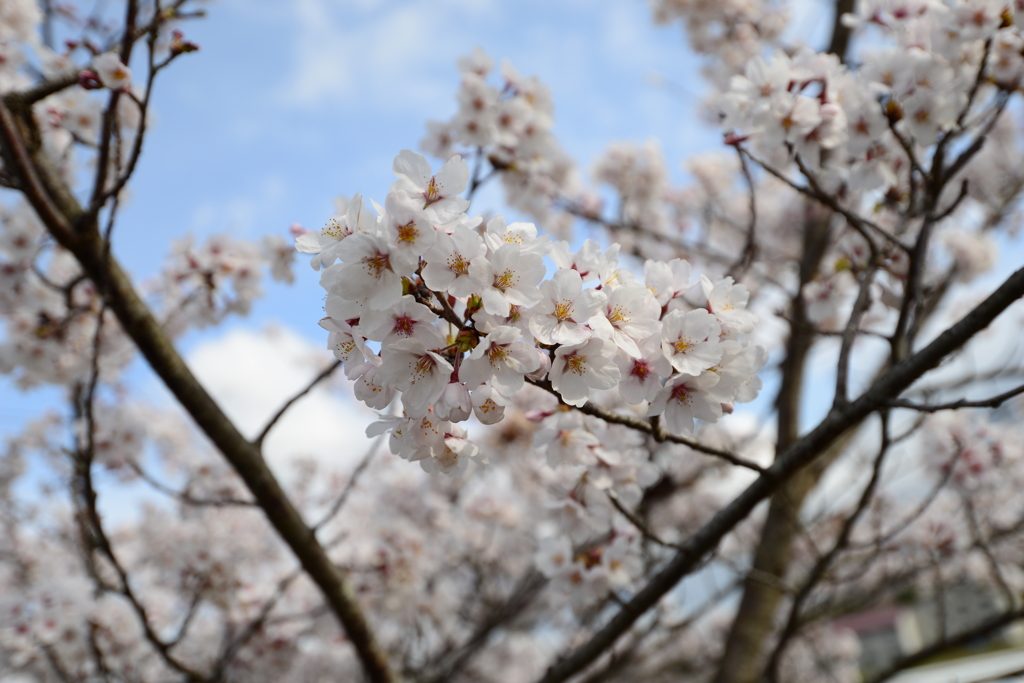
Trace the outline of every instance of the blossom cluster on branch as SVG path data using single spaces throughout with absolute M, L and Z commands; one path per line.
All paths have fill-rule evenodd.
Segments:
M 1017 206 L 1024 182 L 1017 104 L 1024 64 L 1020 5 L 984 0 L 864 0 L 838 20 L 827 52 L 791 42 L 788 7 L 779 2 L 654 0 L 654 20 L 682 23 L 715 91 L 705 104 L 722 133 L 722 149 L 687 160 L 688 183 L 676 186 L 658 142 L 612 142 L 583 177 L 554 136 L 554 98 L 542 81 L 495 62 L 480 49 L 459 60 L 454 116 L 428 123 L 421 154 L 405 149 L 392 162 L 396 179 L 381 203 L 347 195 L 320 232 L 292 231 L 326 292 L 321 327 L 332 355 L 298 344 L 312 377 L 252 434 L 243 435 L 173 348 L 183 335 L 250 313 L 267 277 L 290 284 L 295 247 L 279 235 L 256 241 L 222 235 L 174 240 L 160 273 L 136 288 L 117 261 L 120 211 L 149 130 L 154 79 L 177 58 L 198 49 L 180 33 L 183 20 L 202 15 L 188 0 L 124 0 L 124 25 L 66 4 L 0 0 L 0 368 L 21 387 L 60 386 L 66 406 L 27 422 L 0 453 L 0 680 L 18 683 L 333 680 L 501 681 L 691 681 L 695 683 L 878 682 L 968 636 L 999 638 L 1002 626 L 1024 617 L 1024 527 L 1020 352 L 1003 340 L 1018 337 L 1024 269 L 982 298 L 979 283 L 1020 229 Z M 283 417 L 304 417 L 299 400 L 322 389 L 347 391 L 378 413 L 361 457 L 279 463 L 272 433 Z M 977 589 L 989 611 L 966 630 L 942 614 L 941 636 L 875 670 L 845 616 L 863 609 L 892 609 L 909 595 L 942 611 L 948 592 Z M 140 400 L 126 367 L 145 358 L 190 416 Z M 473 213 L 470 206 L 486 183 L 501 184 L 506 214 Z M 146 490 L 135 517 L 118 519 L 100 503 L 135 496 Z M 762 391 L 762 376 L 775 396 L 744 409 Z
M 715 282 L 705 277 L 690 301 L 690 266 L 685 260 L 646 263 L 643 283 L 618 263 L 618 247 L 605 250 L 589 239 L 576 254 L 565 241 L 552 244 L 533 224 L 467 216 L 468 200 L 460 197 L 471 177 L 467 163 L 456 154 L 435 173 L 424 157 L 407 150 L 394 159 L 395 182 L 378 216 L 369 216 L 358 194 L 323 230 L 298 237 L 298 249 L 311 254 L 327 295 L 322 326 L 330 331 L 329 345 L 355 384 L 356 396 L 373 408 L 384 409 L 401 390 L 403 414 L 370 427 L 370 435 L 390 431 L 392 451 L 432 472 L 460 475 L 479 450 L 457 425 L 473 415 L 486 426 L 500 422 L 507 406 L 526 381 L 547 385 L 568 405 L 583 407 L 597 391 L 617 389 L 628 404 L 648 404 L 646 416 L 662 416 L 670 432 L 692 435 L 695 417 L 713 424 L 735 402 L 753 401 L 761 384 L 756 375 L 768 359 L 765 347 L 743 344 L 757 320 L 746 308 L 747 290 L 729 277 Z M 542 257 L 549 254 L 557 269 L 547 278 Z M 366 343 L 379 342 L 379 354 Z

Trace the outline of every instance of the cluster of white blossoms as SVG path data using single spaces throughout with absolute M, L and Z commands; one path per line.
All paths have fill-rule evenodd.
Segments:
M 47 242 L 39 219 L 28 203 L 20 202 L 8 207 L 0 205 L 0 315 L 4 317 L 0 341 L 0 374 L 13 375 L 20 386 L 27 387 L 48 383 L 68 386 L 85 379 L 92 373 L 92 351 L 97 350 L 99 367 L 106 376 L 115 377 L 135 355 L 134 346 L 108 311 L 104 311 L 102 329 L 96 331 L 102 304 L 96 286 L 84 276 L 70 253 Z M 145 285 L 166 332 L 175 335 L 221 322 L 229 314 L 247 314 L 253 301 L 261 295 L 265 272 L 275 280 L 290 281 L 294 250 L 282 237 L 268 236 L 259 244 L 215 234 L 199 245 L 190 238 L 176 242 L 161 274 Z
M 724 126 L 739 136 L 750 136 L 757 151 L 778 158 L 779 149 L 800 156 L 810 168 L 825 171 L 836 181 L 846 181 L 852 190 L 867 190 L 896 185 L 898 174 L 905 174 L 916 160 L 907 160 L 907 150 L 921 151 L 947 136 L 989 119 L 996 94 L 1015 91 L 1024 73 L 1024 39 L 1020 32 L 1021 13 L 1003 2 L 972 0 L 896 2 L 864 0 L 854 15 L 845 15 L 845 24 L 855 27 L 876 27 L 891 45 L 866 53 L 856 69 L 841 64 L 836 56 L 802 48 L 791 55 L 779 50 L 768 59 L 755 55 L 745 65 L 744 74 L 732 77 L 728 91 L 718 100 Z
M 298 237 L 297 249 L 309 254 L 327 292 L 323 327 L 330 332 L 328 344 L 355 384 L 355 395 L 372 408 L 384 410 L 400 390 L 404 415 L 387 417 L 370 428 L 371 435 L 391 431 L 391 450 L 431 471 L 457 476 L 479 451 L 459 425 L 473 415 L 484 425 L 499 423 L 507 405 L 527 380 L 554 391 L 568 405 L 582 407 L 599 391 L 617 389 L 626 403 L 645 406 L 646 416 L 663 416 L 663 424 L 672 433 L 691 434 L 695 418 L 714 423 L 736 401 L 752 401 L 761 386 L 756 374 L 767 362 L 766 348 L 743 343 L 757 320 L 746 308 L 748 291 L 728 277 L 714 283 L 705 276 L 695 288 L 687 261 L 646 262 L 642 282 L 618 263 L 617 244 L 605 250 L 590 239 L 574 254 L 566 242 L 553 243 L 532 224 L 467 216 L 468 200 L 460 197 L 469 182 L 469 166 L 456 155 L 435 172 L 423 156 L 405 149 L 394 160 L 395 181 L 383 207 L 375 203 L 376 216 L 368 212 L 357 194 L 323 230 Z M 555 267 L 549 278 L 543 257 L 549 256 Z
M 433 156 L 446 160 L 457 153 L 464 157 L 475 156 L 478 164 L 485 158 L 490 164 L 493 172 L 499 172 L 508 204 L 541 222 L 556 234 L 565 234 L 571 225 L 572 217 L 553 204 L 556 198 L 579 195 L 581 188 L 574 163 L 561 148 L 553 133 L 553 102 L 549 89 L 535 77 L 522 77 L 507 61 L 502 64 L 500 88 L 486 82 L 495 63 L 484 51 L 478 48 L 472 54 L 457 60 L 462 80 L 457 96 L 459 110 L 450 120 L 427 122 L 428 134 L 421 143 L 422 150 Z
M 704 0 L 650 0 L 654 22 L 664 24 L 680 21 L 686 34 L 688 44 L 694 52 L 712 57 L 704 64 L 704 76 L 715 82 L 727 82 L 730 76 L 742 71 L 744 65 L 750 58 L 762 53 L 766 46 L 777 46 L 787 28 L 789 13 L 786 3 L 775 0 L 752 2 L 748 0 L 730 0 L 711 2 Z

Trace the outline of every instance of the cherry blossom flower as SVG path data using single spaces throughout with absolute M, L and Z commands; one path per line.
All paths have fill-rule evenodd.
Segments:
M 640 341 L 638 355 L 634 357 L 618 354 L 615 359 L 620 371 L 619 392 L 628 403 L 635 405 L 653 400 L 662 387 L 661 379 L 670 376 L 672 367 L 663 349 L 660 336 L 651 336 Z
M 752 332 L 758 317 L 745 309 L 749 298 L 749 292 L 744 284 L 735 284 L 733 279 L 729 276 L 713 284 L 706 275 L 702 275 L 701 283 L 704 295 L 707 299 L 708 310 L 715 315 L 723 326 L 723 334 L 726 327 L 735 329 L 738 333 L 746 334 Z
M 379 370 L 382 364 L 382 359 L 377 354 L 369 353 L 366 361 L 347 370 L 346 374 L 353 382 L 353 392 L 356 398 L 371 408 L 378 410 L 384 410 L 391 404 L 396 392 L 395 386 L 382 381 L 378 377 Z
M 443 474 L 452 478 L 457 478 L 463 476 L 471 459 L 479 455 L 481 450 L 478 446 L 465 438 L 465 432 L 456 426 L 451 424 L 450 431 L 445 434 L 440 446 L 432 450 L 431 457 L 419 460 L 423 470 L 430 474 Z
M 665 425 L 670 432 L 683 435 L 693 434 L 694 418 L 713 423 L 723 415 L 720 398 L 709 391 L 719 382 L 719 376 L 715 373 L 706 371 L 697 376 L 685 375 L 677 375 L 669 379 L 651 404 L 647 412 L 648 416 L 663 415 Z
M 619 370 L 612 359 L 615 349 L 614 345 L 599 338 L 593 337 L 581 344 L 561 346 L 556 350 L 549 376 L 552 386 L 567 404 L 579 407 L 586 403 L 593 389 L 608 389 L 613 387 L 619 382 Z
M 373 310 L 384 310 L 398 303 L 402 295 L 401 273 L 414 271 L 413 261 L 400 252 L 393 251 L 387 244 L 383 237 L 361 233 L 357 233 L 343 240 L 338 252 L 343 263 L 332 266 L 325 270 L 321 282 L 329 292 L 351 301 L 363 301 Z
M 382 353 L 383 362 L 377 374 L 377 380 L 386 385 L 392 385 L 403 392 L 403 408 L 410 417 L 419 417 L 425 414 L 430 406 L 438 399 L 449 382 L 453 367 L 449 362 L 433 351 L 429 350 L 425 342 L 416 338 L 406 338 L 392 343 Z
M 115 90 L 127 88 L 131 82 L 131 70 L 121 62 L 120 57 L 111 51 L 95 57 L 92 63 L 92 67 L 105 87 Z
M 478 285 L 470 276 L 469 270 L 471 262 L 484 256 L 486 248 L 481 237 L 474 231 L 461 224 L 454 226 L 450 235 L 443 232 L 438 232 L 434 244 L 425 254 L 426 266 L 421 270 L 425 284 L 432 290 L 442 292 L 446 291 L 456 297 L 466 297 L 473 293 Z
M 719 346 L 720 325 L 715 317 L 702 308 L 685 313 L 679 310 L 667 314 L 663 320 L 662 338 L 664 351 L 673 366 L 678 372 L 689 375 L 697 375 L 720 360 L 723 352 Z
M 352 371 L 357 365 L 363 363 L 368 355 L 374 355 L 366 350 L 364 337 L 353 328 L 347 321 L 334 319 L 330 317 L 326 317 L 319 322 L 320 326 L 329 331 L 327 348 L 331 350 L 336 358 L 341 361 L 347 373 Z
M 388 242 L 395 252 L 405 254 L 408 260 L 415 262 L 417 257 L 424 255 L 434 243 L 437 231 L 423 213 L 416 208 L 404 203 L 394 194 L 388 194 L 385 206 L 385 214 L 382 220 Z
M 671 302 L 691 288 L 691 265 L 683 259 L 673 259 L 667 262 L 660 262 L 648 259 L 644 264 L 645 284 L 654 295 L 658 304 L 667 310 L 673 310 Z
M 546 344 L 579 344 L 591 336 L 592 332 L 587 323 L 595 314 L 608 298 L 604 293 L 595 289 L 583 289 L 581 275 L 574 269 L 560 269 L 555 272 L 551 279 L 541 283 L 540 290 L 543 296 L 538 307 L 530 321 L 530 330 L 538 340 Z
M 589 464 L 595 461 L 591 452 L 592 448 L 600 444 L 598 437 L 585 428 L 581 414 L 574 412 L 560 412 L 546 419 L 542 427 L 534 434 L 533 443 L 536 448 L 546 450 L 548 464 L 552 467 L 567 465 Z
M 481 384 L 473 389 L 471 398 L 474 416 L 484 425 L 491 425 L 496 424 L 504 418 L 505 407 L 511 404 L 512 400 L 489 384 Z
M 452 156 L 435 175 L 428 161 L 421 155 L 410 150 L 402 150 L 394 160 L 393 169 L 398 179 L 390 188 L 395 206 L 404 205 L 424 216 L 424 224 L 427 228 L 433 224 L 444 223 L 454 218 L 469 206 L 469 200 L 458 196 L 466 189 L 470 176 L 468 165 L 460 156 Z
M 414 338 L 422 340 L 428 348 L 437 348 L 444 345 L 444 338 L 433 324 L 437 319 L 437 315 L 410 295 L 405 295 L 400 298 L 399 302 L 384 311 L 368 311 L 360 321 L 360 327 L 364 332 L 367 339 L 381 342 L 381 348 L 387 348 L 399 339 Z
M 526 374 L 536 371 L 540 364 L 538 355 L 531 345 L 520 341 L 522 333 L 519 329 L 508 326 L 499 326 L 491 331 L 473 350 L 469 357 L 463 361 L 460 370 L 460 378 L 471 387 L 488 383 L 506 396 L 511 397 L 522 388 Z
M 662 326 L 658 319 L 662 310 L 650 290 L 638 283 L 629 283 L 612 290 L 603 307 L 591 320 L 590 324 L 596 334 L 613 342 L 627 354 L 635 358 L 641 356 L 637 341 L 659 334 Z
M 332 265 L 337 259 L 341 241 L 355 232 L 371 233 L 375 232 L 376 218 L 370 213 L 365 211 L 361 195 L 357 193 L 349 200 L 340 197 L 336 202 L 340 213 L 328 220 L 327 224 L 321 231 L 302 234 L 296 237 L 295 244 L 297 250 L 302 253 L 314 254 L 310 261 L 311 267 L 315 270 Z
M 550 252 L 553 246 L 548 235 L 538 237 L 537 227 L 533 223 L 523 222 L 515 222 L 508 224 L 503 216 L 499 215 L 487 222 L 483 238 L 491 252 L 498 250 L 504 244 L 509 243 L 518 245 L 524 253 L 531 253 L 543 256 Z
M 469 273 L 480 287 L 480 294 L 485 310 L 492 315 L 508 316 L 512 305 L 530 307 L 539 303 L 542 297 L 537 285 L 543 278 L 545 273 L 541 255 L 524 253 L 517 244 L 505 244 L 493 252 L 490 260 L 479 258 L 470 263 Z
M 454 422 L 459 422 L 467 420 L 472 412 L 471 396 L 466 385 L 460 382 L 450 382 L 445 388 L 441 395 L 434 404 L 434 413 L 442 419 Z
M 757 375 L 767 362 L 768 358 L 767 348 L 758 345 L 744 346 L 732 339 L 721 342 L 722 357 L 721 361 L 707 369 L 719 376 L 719 382 L 714 388 L 714 393 L 724 402 L 750 402 L 756 398 L 762 386 L 761 380 Z

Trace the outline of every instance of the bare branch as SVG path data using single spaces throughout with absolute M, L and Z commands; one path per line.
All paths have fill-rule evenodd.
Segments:
M 79 70 L 75 69 L 57 75 L 49 79 L 44 80 L 27 90 L 7 94 L 4 99 L 8 107 L 15 107 L 15 102 L 19 105 L 27 107 L 51 95 L 77 84 L 79 80 Z
M 839 409 L 833 409 L 818 426 L 783 452 L 769 469 L 684 543 L 677 554 L 600 629 L 585 643 L 552 665 L 541 679 L 541 683 L 556 683 L 565 680 L 588 665 L 604 652 L 665 594 L 696 567 L 703 557 L 715 547 L 725 535 L 749 514 L 758 503 L 772 494 L 778 487 L 798 470 L 812 461 L 843 433 L 886 404 L 891 396 L 898 395 L 926 372 L 937 366 L 943 358 L 960 347 L 1024 294 L 1024 267 L 1014 273 L 991 295 L 927 346 L 890 369 L 859 398 Z
M 257 507 L 257 502 L 250 500 L 244 500 L 232 498 L 198 498 L 184 490 L 178 490 L 164 484 L 147 472 L 137 462 L 129 462 L 129 466 L 134 470 L 139 477 L 154 489 L 187 505 L 198 507 Z
M 307 394 L 321 382 L 329 377 L 338 368 L 342 365 L 342 361 L 336 360 L 314 377 L 314 378 L 302 389 L 285 402 L 282 406 L 270 419 L 253 442 L 254 446 L 261 447 L 266 437 L 275 425 L 292 406 L 295 403 Z
M 749 219 L 747 229 L 747 238 L 740 259 L 730 268 L 729 275 L 739 280 L 750 267 L 757 254 L 756 234 L 757 216 L 757 208 L 755 186 L 746 158 L 742 150 L 737 145 L 736 149 L 741 167 L 741 172 L 747 185 L 749 194 Z
M 19 120 L 0 100 L 0 145 L 11 172 L 16 174 L 27 198 L 48 230 L 63 247 L 73 254 L 91 280 L 106 283 L 102 293 L 107 305 L 156 373 L 241 477 L 278 533 L 289 546 L 311 578 L 323 592 L 335 615 L 343 625 L 368 678 L 375 683 L 398 681 L 356 600 L 351 585 L 317 540 L 265 462 L 259 448 L 246 440 L 191 372 L 116 260 L 110 256 L 92 220 L 72 231 L 84 213 L 74 195 L 38 149 L 34 155 L 25 147 L 20 126 L 31 132 L 35 125 L 28 111 L 18 110 Z
M 845 520 L 830 550 L 819 558 L 794 596 L 787 621 L 766 667 L 768 680 L 772 683 L 778 683 L 781 658 L 789 641 L 795 636 L 801 626 L 800 615 L 804 603 L 814 588 L 821 580 L 832 563 L 846 546 L 856 523 L 870 504 L 879 483 L 883 463 L 891 445 L 888 413 L 884 411 L 881 414 L 881 443 L 873 465 L 871 477 L 852 513 Z
M 907 252 L 911 249 L 896 237 L 877 224 L 858 215 L 840 204 L 831 194 L 822 192 L 815 182 L 808 176 L 810 188 L 804 187 L 795 183 L 783 173 L 773 167 L 765 161 L 753 156 L 749 151 L 738 146 L 740 152 L 769 173 L 789 186 L 796 191 L 820 203 L 846 218 L 851 227 L 857 230 L 871 243 L 868 232 L 875 232 L 889 242 Z M 810 170 L 798 159 L 798 165 L 802 166 L 801 171 L 806 177 Z
M 346 485 L 325 515 L 317 523 L 312 526 L 312 531 L 316 533 L 340 512 L 354 488 L 360 477 L 376 454 L 383 439 L 383 434 L 375 439 L 350 476 Z
M 871 302 L 870 289 L 874 275 L 878 267 L 876 258 L 872 258 L 867 268 L 861 272 L 861 280 L 857 298 L 854 304 L 842 336 L 841 346 L 838 361 L 834 405 L 840 405 L 848 401 L 848 383 L 850 364 L 850 356 L 852 352 L 853 344 L 859 331 L 860 323 Z
M 622 425 L 652 435 L 659 441 L 668 441 L 686 446 L 696 451 L 722 459 L 739 466 L 764 474 L 766 469 L 751 461 L 735 454 L 703 444 L 695 439 L 687 437 L 670 434 L 652 423 L 633 416 L 624 415 L 601 407 L 589 401 L 581 407 L 571 406 L 582 413 L 596 417 L 610 423 Z M 547 391 L 558 398 L 563 405 L 567 405 L 553 388 L 548 380 L 528 380 L 529 383 Z
M 611 488 L 605 492 L 615 508 L 632 523 L 637 530 L 646 538 L 662 546 L 679 550 L 679 545 L 668 543 L 662 540 L 652 531 L 648 527 L 635 513 L 626 508 L 617 494 Z
M 894 399 L 889 402 L 889 407 L 910 409 L 929 413 L 947 410 L 955 410 L 963 408 L 997 408 L 1010 399 L 1024 393 L 1024 384 L 1008 391 L 988 399 L 974 400 L 961 399 L 956 401 L 942 404 L 922 404 L 903 399 Z
M 901 671 L 925 662 L 932 657 L 951 648 L 968 643 L 975 639 L 992 633 L 1024 617 L 1024 607 L 1005 612 L 970 629 L 959 633 L 952 637 L 943 638 L 938 642 L 898 661 L 887 669 L 869 680 L 868 683 L 883 683 L 891 678 Z

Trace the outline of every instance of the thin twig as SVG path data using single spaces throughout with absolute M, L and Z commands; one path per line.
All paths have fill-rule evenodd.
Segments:
M 696 451 L 723 459 L 731 463 L 763 474 L 767 472 L 766 468 L 733 453 L 706 445 L 692 438 L 671 434 L 649 422 L 633 416 L 624 415 L 601 407 L 592 402 L 588 402 L 582 406 L 570 406 L 583 413 L 598 418 L 610 423 L 619 424 L 651 435 L 660 441 L 668 441 L 686 446 Z M 529 383 L 547 391 L 559 399 L 559 402 L 565 405 L 557 391 L 553 388 L 548 380 L 536 380 L 526 379 Z
M 555 662 L 540 679 L 541 683 L 560 683 L 580 671 L 609 649 L 637 620 L 651 608 L 685 576 L 691 573 L 711 550 L 762 501 L 771 495 L 798 470 L 813 461 L 844 433 L 884 406 L 892 395 L 896 395 L 938 364 L 949 354 L 959 348 L 1013 303 L 1024 296 L 1024 267 L 1014 273 L 992 294 L 929 344 L 886 372 L 860 397 L 840 409 L 834 409 L 813 429 L 779 455 L 766 474 L 758 478 L 683 543 L 675 556 L 587 641 Z
M 282 406 L 269 420 L 256 438 L 252 442 L 256 447 L 261 447 L 267 435 L 276 424 L 292 406 L 295 403 L 307 394 L 321 382 L 327 378 L 338 368 L 342 365 L 342 361 L 336 360 L 317 375 L 302 389 L 285 402 Z
M 836 539 L 829 551 L 819 558 L 796 593 L 791 604 L 787 622 L 766 667 L 769 683 L 778 683 L 781 658 L 790 640 L 795 636 L 801 625 L 800 615 L 803 604 L 814 588 L 821 580 L 833 562 L 846 546 L 856 523 L 871 503 L 881 477 L 882 466 L 891 444 L 889 430 L 889 412 L 881 411 L 881 443 L 873 465 L 871 477 L 852 513 L 846 518 Z
M 738 280 L 746 273 L 757 254 L 756 234 L 757 216 L 757 210 L 755 186 L 747 160 L 741 149 L 737 145 L 736 150 L 740 161 L 741 171 L 747 185 L 749 194 L 749 219 L 747 229 L 747 238 L 740 258 L 730 270 L 728 274 Z
M 975 400 L 962 399 L 948 403 L 938 404 L 925 404 L 917 403 L 904 399 L 894 399 L 889 402 L 889 407 L 910 409 L 929 413 L 947 410 L 955 410 L 963 408 L 997 408 L 1010 399 L 1024 393 L 1024 384 L 1013 389 L 987 399 Z
M 134 470 L 139 477 L 154 489 L 187 505 L 198 507 L 257 507 L 256 501 L 231 498 L 198 498 L 184 490 L 178 490 L 164 484 L 143 469 L 137 462 L 129 461 L 128 465 Z
M 834 405 L 840 405 L 848 402 L 848 382 L 850 366 L 850 356 L 852 352 L 854 342 L 858 334 L 861 320 L 871 302 L 870 289 L 874 275 L 878 267 L 878 260 L 875 256 L 861 274 L 861 280 L 859 290 L 848 320 L 842 335 L 841 346 L 838 361 Z
M 381 435 L 376 438 L 353 471 L 346 485 L 325 515 L 315 524 L 311 528 L 313 534 L 317 532 L 341 511 L 361 475 L 369 465 L 376 454 L 385 435 Z
M 617 494 L 611 488 L 605 492 L 615 508 L 632 523 L 635 528 L 646 538 L 662 546 L 679 550 L 679 545 L 666 542 L 661 539 L 633 512 L 626 508 Z

